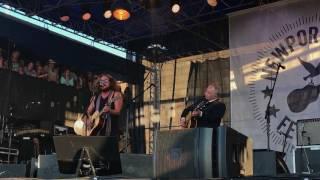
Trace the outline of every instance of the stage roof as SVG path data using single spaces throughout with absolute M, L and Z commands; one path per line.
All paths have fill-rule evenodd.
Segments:
M 226 14 L 232 12 L 274 2 L 279 0 L 218 0 L 218 5 L 213 8 L 207 4 L 207 0 L 181 0 L 181 11 L 174 15 L 170 10 L 170 0 L 127 0 L 130 6 L 131 16 L 127 21 L 121 22 L 114 19 L 104 19 L 103 14 L 106 0 L 30 0 L 26 1 L 22 0 L 2 0 L 0 1 L 24 11 L 30 15 L 36 15 L 84 33 L 92 35 L 97 41 L 102 40 L 109 42 L 157 61 L 161 61 L 181 57 L 205 53 L 206 52 L 216 51 L 228 48 L 228 22 Z M 81 6 L 89 7 L 93 16 L 88 22 L 84 22 L 81 18 Z M 62 8 L 68 8 L 71 16 L 70 22 L 62 23 L 59 19 Z M 161 50 L 160 48 L 148 49 L 151 44 L 159 44 L 167 50 Z M 152 2 L 158 5 L 152 8 L 146 5 L 145 2 Z M 110 0 L 114 3 L 120 0 Z

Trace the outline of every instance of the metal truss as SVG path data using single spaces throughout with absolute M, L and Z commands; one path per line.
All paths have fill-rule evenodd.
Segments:
M 226 49 L 227 46 L 208 38 L 206 33 L 200 31 L 196 31 L 195 28 L 198 29 L 205 28 L 205 25 L 225 18 L 224 14 L 245 8 L 257 6 L 273 2 L 279 0 L 219 0 L 220 5 L 216 8 L 212 8 L 208 5 L 206 0 L 184 0 L 184 5 L 180 12 L 176 15 L 172 14 L 168 5 L 168 0 L 163 0 L 163 7 L 156 9 L 148 9 L 138 0 L 129 0 L 131 7 L 131 11 L 134 16 L 131 20 L 123 23 L 113 19 L 107 20 L 102 20 L 98 18 L 92 18 L 92 20 L 85 22 L 80 19 L 72 18 L 69 22 L 62 24 L 77 31 L 93 36 L 98 43 L 101 40 L 117 45 L 112 48 L 117 48 L 117 46 L 126 47 L 129 42 L 145 38 L 149 38 L 157 36 L 167 35 L 173 32 L 182 30 L 206 42 L 219 49 Z M 58 10 L 62 7 L 73 7 L 83 5 L 90 5 L 93 7 L 92 11 L 96 11 L 93 9 L 104 5 L 105 0 L 28 0 L 28 4 L 23 0 L 0 0 L 5 3 L 9 4 L 26 12 L 31 15 L 37 15 L 47 19 L 56 23 L 61 23 L 58 19 L 59 15 Z

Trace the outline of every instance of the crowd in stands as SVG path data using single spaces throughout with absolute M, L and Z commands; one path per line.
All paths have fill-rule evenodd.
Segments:
M 67 67 L 63 67 L 57 64 L 54 60 L 50 59 L 45 63 L 38 61 L 29 61 L 21 59 L 21 54 L 19 50 L 13 50 L 9 57 L 9 61 L 5 59 L 4 53 L 0 52 L 0 69 L 9 69 L 20 74 L 20 75 L 24 75 L 33 77 L 64 85 L 74 87 L 78 89 L 84 88 L 88 88 L 92 92 L 96 92 L 97 88 L 98 80 L 98 75 L 94 75 L 92 72 L 82 73 L 76 72 Z

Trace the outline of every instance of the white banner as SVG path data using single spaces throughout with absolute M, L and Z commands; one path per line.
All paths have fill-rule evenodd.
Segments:
M 291 152 L 295 149 L 297 131 L 296 130 L 297 120 L 320 118 L 320 101 L 319 97 L 320 73 L 320 40 L 319 36 L 320 32 L 320 5 L 319 0 L 289 0 L 231 14 L 229 18 L 230 39 L 231 59 L 231 122 L 233 128 L 254 139 L 254 149 L 267 149 L 267 142 L 265 112 L 270 94 L 271 85 L 274 81 L 276 69 L 276 64 L 281 63 L 285 68 L 280 70 L 274 93 L 270 111 L 271 116 L 270 139 L 271 150 L 282 151 L 284 141 L 286 136 L 287 143 L 285 147 L 285 152 Z

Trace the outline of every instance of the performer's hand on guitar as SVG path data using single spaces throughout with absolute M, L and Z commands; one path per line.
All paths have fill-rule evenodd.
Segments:
M 193 111 L 192 112 L 192 117 L 196 117 L 201 116 L 201 111 L 197 110 Z
M 184 128 L 187 128 L 187 124 L 186 119 L 185 117 L 181 117 L 180 120 L 180 126 Z
M 105 113 L 109 113 L 111 109 L 109 106 L 105 106 L 103 109 L 103 110 Z
M 95 106 L 95 96 L 93 96 L 92 98 L 91 96 L 90 103 L 90 104 L 88 108 L 87 109 L 87 114 L 89 114 L 89 115 L 93 113 Z

